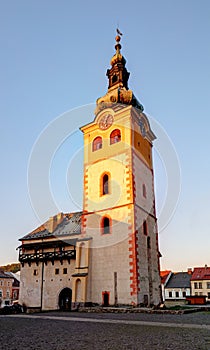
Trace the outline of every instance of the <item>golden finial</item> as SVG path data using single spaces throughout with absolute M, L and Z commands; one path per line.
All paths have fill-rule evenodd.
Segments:
M 123 35 L 121 31 L 117 28 L 116 30 L 117 34 L 117 37 L 116 35 L 115 39 L 117 43 L 118 45 L 121 39 L 122 34 Z

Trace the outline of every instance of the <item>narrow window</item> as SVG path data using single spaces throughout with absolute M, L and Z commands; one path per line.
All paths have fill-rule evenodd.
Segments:
M 58 275 L 59 273 L 59 268 L 56 268 L 55 271 L 55 275 Z
M 179 292 L 176 292 L 176 298 L 180 297 L 179 296 Z
M 146 188 L 145 184 L 143 184 L 142 189 L 143 193 L 143 197 L 146 198 L 147 194 L 146 192 Z
M 207 282 L 207 289 L 210 289 L 210 282 Z
M 67 268 L 63 268 L 63 274 L 67 274 Z
M 202 289 L 202 282 L 199 282 L 199 289 Z
M 104 217 L 102 220 L 102 234 L 106 234 L 110 233 L 110 219 L 108 217 Z
M 210 292 L 208 292 L 208 299 L 210 299 Z
M 110 183 L 109 176 L 108 174 L 104 174 L 101 179 L 101 195 L 105 195 L 110 193 Z
M 186 295 L 186 292 L 184 290 L 183 292 L 183 296 L 185 299 Z
M 197 282 L 194 282 L 194 289 L 198 289 L 198 287 Z
M 98 136 L 99 137 L 97 137 L 93 140 L 92 147 L 92 151 L 96 151 L 102 148 L 102 138 Z
M 76 280 L 75 291 L 76 289 L 75 293 L 76 297 L 75 296 L 76 302 L 81 302 L 82 296 L 82 287 L 81 280 L 79 279 Z
M 147 238 L 147 248 L 150 249 L 151 247 L 151 240 L 149 236 Z
M 39 275 L 38 274 L 38 270 L 36 269 L 34 269 L 33 274 L 35 276 Z
M 146 219 L 143 223 L 143 231 L 144 235 L 147 235 L 148 234 L 147 229 L 147 224 Z
M 8 290 L 6 293 L 6 298 L 10 298 L 10 292 Z
M 2 298 L 3 294 L 1 289 L 0 292 L 0 298 Z
M 102 305 L 105 307 L 109 306 L 109 300 L 110 292 L 105 291 L 103 292 L 102 293 Z
M 172 293 L 173 292 L 169 291 L 169 297 L 172 298 Z
M 116 129 L 112 131 L 110 135 L 110 143 L 111 145 L 117 143 L 121 141 L 121 133 L 119 129 Z

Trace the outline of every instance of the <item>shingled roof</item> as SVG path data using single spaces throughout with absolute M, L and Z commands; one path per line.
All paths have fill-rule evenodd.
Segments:
M 172 274 L 167 284 L 166 283 L 166 288 L 190 288 L 190 283 L 191 275 L 189 273 L 185 272 L 178 272 L 176 273 L 172 273 Z
M 73 213 L 60 213 L 52 217 L 47 221 L 43 224 L 37 228 L 20 239 L 19 238 L 20 241 L 25 240 L 32 240 L 38 238 L 46 238 L 56 236 L 60 236 L 71 235 L 80 234 L 81 232 L 81 220 L 82 212 L 77 212 Z
M 200 267 L 194 268 L 194 270 L 192 274 L 191 278 L 192 282 L 194 280 L 210 280 L 210 267 L 206 266 L 204 267 Z
M 0 278 L 5 278 L 9 279 L 14 278 L 10 276 L 5 273 L 5 272 L 1 270 L 0 273 Z

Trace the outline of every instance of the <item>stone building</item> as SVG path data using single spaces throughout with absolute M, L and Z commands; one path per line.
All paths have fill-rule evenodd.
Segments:
M 95 119 L 87 125 L 81 126 L 81 130 L 84 136 L 84 180 L 83 211 L 78 213 L 60 213 L 51 218 L 44 224 L 21 239 L 19 259 L 21 263 L 21 274 L 20 301 L 28 307 L 45 310 L 54 309 L 69 309 L 75 307 L 78 303 L 88 305 L 96 304 L 103 305 L 140 305 L 159 304 L 161 300 L 161 291 L 159 271 L 159 257 L 157 219 L 156 219 L 152 151 L 152 147 L 155 136 L 151 129 L 147 116 L 143 112 L 143 107 L 128 86 L 129 73 L 125 67 L 126 61 L 121 52 L 120 36 L 116 36 L 116 51 L 111 60 L 111 68 L 106 71 L 109 83 L 107 93 L 96 101 Z

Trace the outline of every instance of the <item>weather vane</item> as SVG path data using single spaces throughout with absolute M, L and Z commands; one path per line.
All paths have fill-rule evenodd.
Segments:
M 116 29 L 117 35 L 118 33 L 121 37 L 123 34 L 119 29 L 119 28 Z

